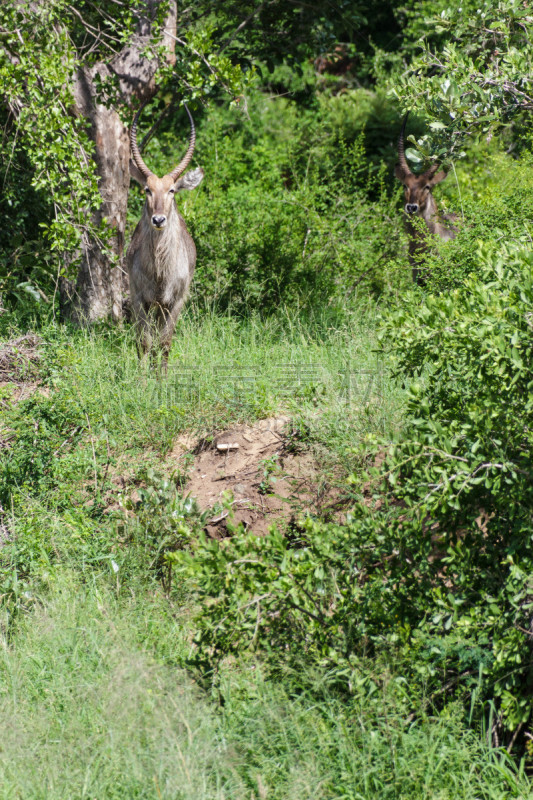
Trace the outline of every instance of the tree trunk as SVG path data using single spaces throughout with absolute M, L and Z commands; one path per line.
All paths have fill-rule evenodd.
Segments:
M 98 226 L 104 219 L 112 234 L 105 245 L 87 231 L 82 238 L 81 262 L 76 282 L 64 278 L 61 287 L 61 302 L 63 315 L 80 324 L 89 324 L 99 319 L 110 318 L 116 322 L 123 317 L 124 298 L 128 283 L 124 265 L 124 252 L 127 203 L 130 180 L 129 175 L 130 144 L 128 130 L 115 110 L 99 103 L 95 86 L 96 75 L 103 81 L 113 75 L 117 77 L 124 104 L 130 108 L 135 98 L 142 100 L 149 99 L 156 90 L 154 78 L 158 65 L 158 59 L 148 57 L 143 53 L 152 41 L 151 22 L 160 0 L 149 0 L 146 4 L 146 16 L 140 19 L 136 36 L 109 64 L 99 63 L 89 69 L 80 66 L 74 79 L 74 96 L 77 112 L 90 122 L 90 135 L 95 147 L 95 157 L 102 203 L 90 221 Z M 173 0 L 170 5 L 163 38 L 167 59 L 171 64 L 175 62 L 176 4 Z
M 76 282 L 64 278 L 61 287 L 61 302 L 64 315 L 79 324 L 89 324 L 99 319 L 110 317 L 115 323 L 122 318 L 124 293 L 127 288 L 127 277 L 123 267 L 126 214 L 129 185 L 129 138 L 128 131 L 115 111 L 96 104 L 91 110 L 91 137 L 95 144 L 96 166 L 99 177 L 99 190 L 102 197 L 102 205 L 92 216 L 91 223 L 98 227 L 104 219 L 111 230 L 111 235 L 104 248 L 96 238 L 84 233 L 82 240 L 81 261 Z

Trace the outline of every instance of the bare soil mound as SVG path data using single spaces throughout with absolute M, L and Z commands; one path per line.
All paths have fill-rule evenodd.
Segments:
M 331 505 L 335 492 L 326 480 L 313 454 L 295 447 L 288 434 L 289 418 L 275 417 L 259 421 L 252 425 L 241 424 L 215 436 L 208 441 L 204 438 L 195 443 L 189 436 L 178 439 L 169 457 L 171 464 L 182 462 L 186 453 L 193 453 L 194 459 L 185 491 L 195 497 L 203 510 L 210 509 L 221 500 L 224 492 L 232 492 L 233 519 L 258 534 L 265 534 L 274 522 L 286 524 L 295 521 L 306 511 L 321 516 Z M 226 535 L 227 511 L 213 516 L 207 528 L 208 534 L 219 539 Z

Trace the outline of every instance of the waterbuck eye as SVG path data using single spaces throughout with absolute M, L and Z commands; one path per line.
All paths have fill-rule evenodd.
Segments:
M 175 193 L 175 189 L 173 188 L 172 187 L 169 191 L 170 194 L 174 194 Z
M 152 194 L 151 190 L 147 187 L 145 187 L 145 191 L 147 195 L 151 195 Z

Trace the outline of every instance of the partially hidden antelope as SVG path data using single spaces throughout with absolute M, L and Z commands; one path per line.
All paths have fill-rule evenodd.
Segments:
M 409 259 L 412 269 L 413 282 L 421 284 L 425 282 L 424 274 L 421 268 L 421 261 L 429 246 L 428 235 L 436 236 L 443 240 L 449 240 L 455 238 L 457 230 L 453 223 L 458 218 L 453 214 L 439 215 L 437 205 L 432 193 L 433 187 L 445 179 L 448 173 L 439 170 L 439 166 L 435 165 L 420 175 L 413 174 L 408 166 L 405 154 L 405 132 L 409 111 L 403 121 L 398 143 L 398 163 L 395 168 L 395 176 L 404 184 L 405 206 L 405 223 L 409 241 Z M 424 223 L 419 222 L 416 218 L 420 219 Z
M 198 186 L 204 177 L 203 169 L 197 168 L 183 174 L 191 161 L 195 145 L 195 127 L 189 108 L 185 106 L 191 126 L 190 140 L 186 154 L 173 171 L 161 178 L 157 177 L 143 162 L 137 142 L 137 123 L 144 104 L 135 115 L 130 133 L 131 151 L 130 174 L 145 190 L 145 202 L 141 218 L 136 227 L 126 255 L 126 262 L 129 275 L 131 304 L 137 332 L 139 354 L 144 355 L 156 347 L 161 349 L 162 369 L 166 371 L 171 343 L 177 319 L 185 302 L 196 264 L 196 250 L 194 242 L 176 206 L 175 193 L 181 190 L 191 190 Z

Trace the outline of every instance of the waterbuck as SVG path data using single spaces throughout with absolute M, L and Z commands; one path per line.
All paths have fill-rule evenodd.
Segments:
M 189 110 L 185 105 L 191 127 L 190 142 L 185 156 L 172 172 L 160 178 L 150 171 L 141 157 L 136 136 L 138 119 L 144 106 L 140 107 L 134 118 L 130 134 L 131 148 L 130 173 L 144 188 L 146 199 L 141 218 L 135 230 L 126 255 L 126 262 L 129 275 L 132 310 L 137 330 L 139 355 L 143 355 L 149 352 L 154 345 L 161 349 L 163 370 L 166 370 L 171 343 L 177 319 L 186 299 L 196 262 L 196 247 L 183 219 L 176 208 L 175 193 L 181 190 L 192 190 L 202 182 L 204 173 L 201 168 L 193 169 L 182 176 L 192 157 L 195 145 L 195 126 Z
M 398 143 L 398 156 L 399 162 L 395 168 L 395 176 L 404 184 L 405 200 L 405 221 L 409 242 L 409 259 L 412 269 L 413 282 L 421 284 L 425 282 L 420 264 L 423 254 L 428 248 L 428 235 L 438 236 L 441 240 L 449 240 L 455 238 L 457 231 L 453 224 L 456 218 L 454 214 L 439 215 L 437 205 L 432 193 L 433 187 L 445 179 L 448 173 L 439 170 L 438 164 L 433 166 L 422 174 L 417 176 L 410 171 L 405 155 L 405 146 L 404 141 L 408 112 L 403 121 Z M 414 220 L 415 216 L 424 222 Z

